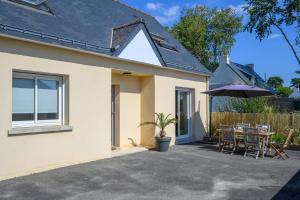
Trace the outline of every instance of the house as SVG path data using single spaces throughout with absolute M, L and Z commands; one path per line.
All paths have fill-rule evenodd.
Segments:
M 298 100 L 300 100 L 300 89 L 298 88 L 293 88 L 293 93 L 288 97 L 290 98 Z
M 210 89 L 212 89 L 232 84 L 241 85 L 254 85 L 258 87 L 273 90 L 265 81 L 265 80 L 256 73 L 254 68 L 254 64 L 248 64 L 244 65 L 231 61 L 228 55 L 221 57 L 219 66 L 212 75 L 209 80 Z M 225 97 L 214 97 L 212 102 L 212 107 L 213 111 L 223 110 L 224 108 L 224 102 L 225 102 L 227 98 Z
M 209 71 L 183 47 L 151 16 L 133 8 L 114 0 L 0 0 L 0 96 L 1 102 L 0 111 L 1 115 L 0 128 L 0 179 L 4 179 L 55 168 L 110 157 L 112 153 L 112 147 L 130 147 L 134 145 L 153 147 L 157 130 L 151 126 L 139 126 L 142 122 L 155 120 L 155 113 L 167 113 L 178 118 L 178 124 L 167 129 L 168 135 L 172 137 L 172 145 L 202 139 L 207 129 L 208 119 L 208 96 L 202 93 L 208 89 Z

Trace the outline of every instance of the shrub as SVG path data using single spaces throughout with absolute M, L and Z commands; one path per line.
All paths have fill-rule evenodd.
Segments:
M 295 129 L 293 135 L 293 136 L 291 140 L 291 141 L 293 144 L 297 144 L 300 145 L 300 129 Z
M 275 133 L 272 137 L 272 141 L 276 143 L 280 144 L 284 143 L 285 139 L 285 135 L 276 133 L 276 135 Z

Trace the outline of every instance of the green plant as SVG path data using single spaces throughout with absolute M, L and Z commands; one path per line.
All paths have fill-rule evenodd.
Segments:
M 268 104 L 268 99 L 264 97 L 258 97 L 254 98 L 227 98 L 225 99 L 225 103 L 222 109 L 219 110 L 219 111 L 245 113 L 262 113 L 267 114 L 274 113 L 276 112 L 276 108 L 275 110 L 274 106 Z
M 276 133 L 276 135 L 275 133 L 272 137 L 272 141 L 276 143 L 280 144 L 284 143 L 285 139 L 285 135 Z
M 299 144 L 300 146 L 300 129 L 295 129 L 293 133 L 292 142 L 294 144 Z
M 281 87 L 277 87 L 276 90 L 278 96 L 285 97 L 289 97 L 293 92 L 293 90 L 289 87 L 279 86 Z
M 168 126 L 172 124 L 176 124 L 176 121 L 178 121 L 174 118 L 170 118 L 171 114 L 170 114 L 166 116 L 165 117 L 164 113 L 155 113 L 156 117 L 156 121 L 154 122 L 145 122 L 140 125 L 140 126 L 147 125 L 153 125 L 159 128 L 160 130 L 160 136 L 161 138 L 166 137 L 166 133 L 165 130 Z

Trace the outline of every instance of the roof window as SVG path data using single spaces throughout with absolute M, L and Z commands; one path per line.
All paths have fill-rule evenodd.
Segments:
M 22 1 L 22 2 L 30 4 L 36 6 L 41 4 L 47 1 L 48 0 L 20 0 L 18 1 Z
M 173 45 L 167 42 L 165 37 L 162 36 L 154 33 L 151 33 L 151 36 L 152 38 L 155 42 L 157 44 L 161 47 L 172 51 L 178 51 L 175 45 Z
M 53 14 L 50 9 L 46 2 L 48 0 L 7 0 L 10 2 L 14 3 L 14 4 L 29 8 L 48 13 Z

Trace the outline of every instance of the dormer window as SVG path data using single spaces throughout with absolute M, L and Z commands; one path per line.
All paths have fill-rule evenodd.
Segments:
M 165 37 L 162 36 L 154 33 L 151 33 L 151 36 L 152 38 L 155 42 L 157 44 L 161 47 L 172 51 L 176 51 L 176 52 L 178 51 L 176 47 L 176 46 L 173 45 L 167 42 Z
M 19 5 L 25 8 L 29 8 L 39 11 L 46 12 L 52 14 L 53 14 L 48 6 L 46 2 L 48 1 L 46 0 L 8 0 L 6 1 L 11 2 L 17 5 Z
M 48 0 L 20 0 L 18 1 L 22 1 L 22 2 L 37 6 L 38 5 L 39 5 L 47 1 Z

